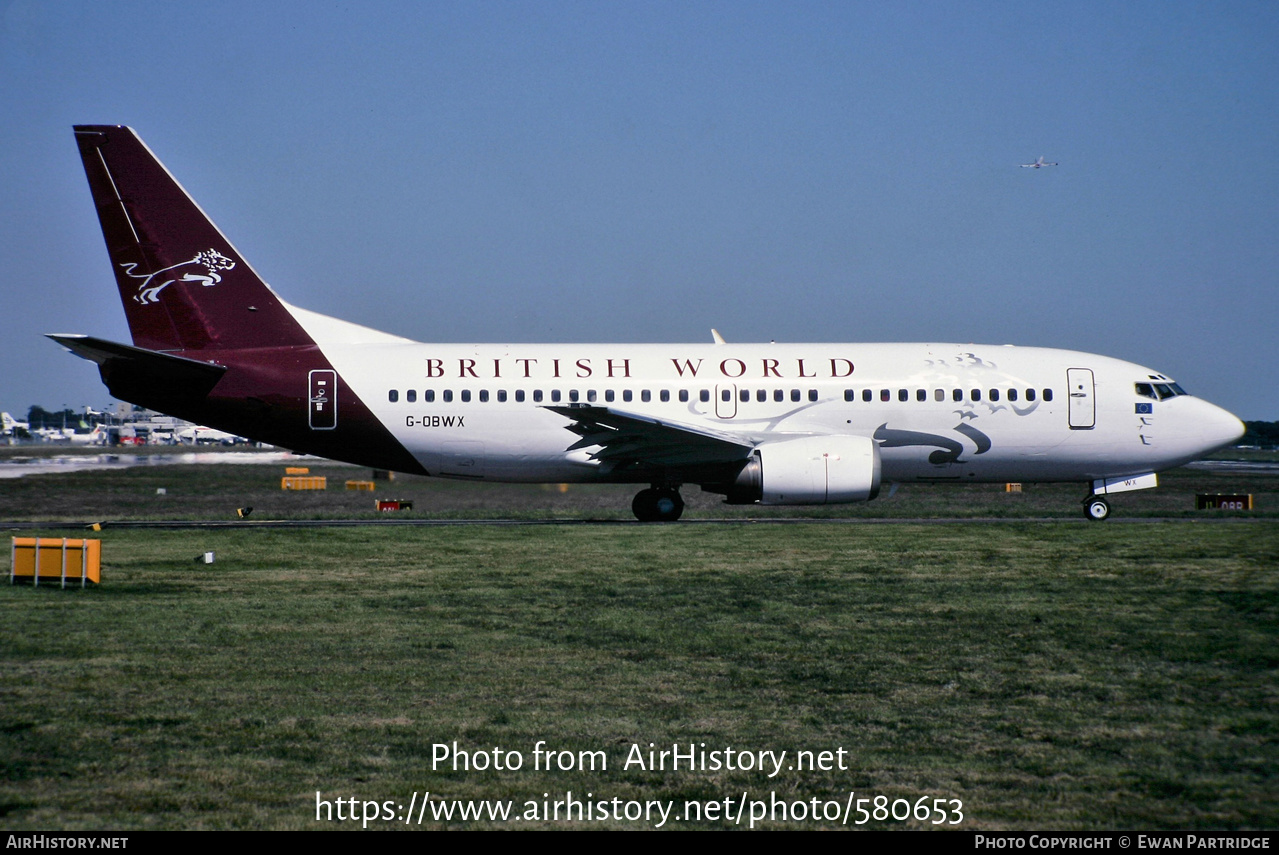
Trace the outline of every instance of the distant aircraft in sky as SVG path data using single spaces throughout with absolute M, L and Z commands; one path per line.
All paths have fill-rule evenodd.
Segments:
M 1045 162 L 1044 157 L 1041 155 L 1035 162 L 1026 164 L 1021 164 L 1021 168 L 1029 168 L 1038 169 L 1047 166 L 1055 166 L 1060 164 L 1056 162 Z
M 740 344 L 715 334 L 713 344 L 423 344 L 286 304 L 263 281 L 129 127 L 78 125 L 75 134 L 133 340 L 131 346 L 79 334 L 50 337 L 95 364 L 114 397 L 239 436 L 368 467 L 475 481 L 642 484 L 631 510 L 642 521 L 674 521 L 685 508 L 679 489 L 694 484 L 735 504 L 790 505 L 865 502 L 878 496 L 883 482 L 970 483 L 1021 481 L 1077 481 L 1087 485 L 1084 514 L 1095 521 L 1110 515 L 1110 494 L 1156 486 L 1156 472 L 1187 463 L 1239 439 L 1245 428 L 1234 415 L 1188 393 L 1161 372 L 1106 356 L 1057 349 L 945 343 Z M 493 311 L 479 299 L 475 311 Z

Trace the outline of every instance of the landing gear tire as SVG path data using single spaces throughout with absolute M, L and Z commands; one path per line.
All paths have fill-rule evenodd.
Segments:
M 1094 521 L 1102 521 L 1109 517 L 1111 510 L 1109 503 L 1104 498 L 1094 495 L 1085 500 L 1084 505 L 1084 513 L 1087 519 Z
M 673 522 L 679 519 L 684 508 L 684 503 L 678 491 L 672 488 L 649 488 L 639 492 L 635 497 L 632 504 L 632 510 L 636 518 L 642 522 Z

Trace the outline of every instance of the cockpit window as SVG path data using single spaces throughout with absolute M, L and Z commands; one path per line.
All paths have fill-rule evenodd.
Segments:
M 1137 382 L 1134 387 L 1137 395 L 1160 401 L 1170 398 L 1187 394 L 1184 389 L 1175 383 L 1151 383 Z

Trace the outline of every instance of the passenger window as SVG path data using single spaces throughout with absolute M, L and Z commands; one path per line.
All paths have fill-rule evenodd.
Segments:
M 533 402 L 537 403 L 541 403 L 543 400 L 543 391 L 539 389 L 533 391 Z
M 1014 388 L 1008 390 L 1008 400 L 1011 402 L 1016 402 L 1018 399 L 1018 391 Z
M 970 393 L 971 395 L 971 400 L 974 402 L 980 402 L 982 397 L 981 389 L 972 389 Z
M 927 390 L 923 389 L 918 389 L 916 395 L 916 399 L 920 402 L 925 402 L 927 399 Z
M 703 403 L 707 403 L 710 399 L 710 395 L 709 390 L 705 389 L 699 390 L 699 400 Z
M 963 402 L 963 394 L 962 390 L 958 389 L 954 389 L 952 394 L 952 398 L 954 402 Z
M 685 389 L 681 389 L 679 392 L 679 402 L 689 402 L 690 398 L 689 390 Z
M 731 390 L 726 388 L 722 390 L 721 395 L 722 401 L 727 402 L 731 401 Z
M 1043 390 L 1042 398 L 1046 402 L 1051 402 L 1053 399 L 1053 391 L 1049 388 Z
M 609 403 L 614 402 L 615 398 L 615 393 L 613 389 L 605 390 L 605 402 Z
M 934 397 L 935 401 L 940 402 L 944 402 L 945 398 L 945 391 L 942 389 L 934 389 Z
M 775 389 L 773 393 L 773 400 L 776 402 L 783 402 L 785 397 L 784 390 L 779 389 Z
M 461 391 L 461 402 L 470 402 L 471 398 L 471 392 L 468 388 Z
M 814 389 L 810 389 L 808 393 L 808 400 L 811 402 L 816 402 L 818 399 L 818 390 Z
M 646 389 L 641 391 L 641 401 L 646 403 L 651 401 L 651 391 Z
M 756 398 L 757 402 L 767 402 L 767 391 L 762 389 L 756 391 Z
M 792 389 L 790 394 L 790 398 L 792 402 L 799 402 L 801 399 L 801 393 L 799 389 Z
M 898 400 L 901 402 L 905 402 L 909 400 L 909 395 L 908 390 L 904 389 L 900 389 L 898 392 Z
M 526 394 L 524 390 L 515 390 L 514 397 L 515 401 L 521 403 L 525 402 L 526 398 Z
M 882 389 L 880 392 L 880 398 L 881 402 L 887 402 L 891 400 L 891 390 L 887 389 Z
M 664 389 L 659 392 L 659 397 L 662 402 L 670 402 L 670 394 L 669 390 Z
M 871 389 L 864 389 L 862 392 L 862 398 L 863 402 L 871 402 L 873 399 L 873 393 Z
M 989 391 L 989 397 L 990 401 L 994 402 L 998 402 L 1000 399 L 1000 393 L 998 389 L 993 389 Z
M 1026 397 L 1027 401 L 1032 402 L 1036 400 L 1036 391 L 1032 388 L 1026 390 Z
M 568 394 L 568 398 L 570 402 L 578 402 L 579 398 L 579 391 L 575 390 L 569 390 Z
M 633 399 L 633 390 L 627 389 L 622 392 L 623 402 L 631 402 Z
M 739 397 L 741 402 L 749 402 L 750 398 L 750 392 L 746 389 L 742 389 L 739 393 Z
M 555 390 L 551 390 L 550 395 L 551 400 L 553 403 L 557 403 L 561 401 L 562 396 L 560 390 L 556 389 Z
M 412 403 L 416 401 L 416 390 L 411 389 L 406 391 L 406 402 Z
M 592 403 L 596 401 L 597 397 L 597 392 L 593 389 L 587 391 L 587 401 Z
M 428 390 L 425 390 L 423 397 L 424 401 L 429 403 L 434 402 L 435 398 L 435 392 L 432 388 Z
M 453 400 L 453 394 L 452 390 L 443 390 L 442 396 L 443 402 L 447 403 L 451 403 Z
M 479 395 L 479 402 L 488 402 L 489 398 L 489 394 L 488 390 L 480 390 Z
M 844 392 L 844 398 L 845 402 L 853 402 L 855 398 L 854 390 L 850 389 L 846 389 Z
M 504 390 L 497 390 L 497 401 L 504 404 L 507 400 L 507 392 Z
M 398 402 L 399 395 L 398 390 L 392 389 L 388 391 L 388 398 L 389 402 L 394 403 Z

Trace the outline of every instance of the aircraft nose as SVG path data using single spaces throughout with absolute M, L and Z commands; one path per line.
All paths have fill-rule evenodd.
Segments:
M 1205 449 L 1204 454 L 1235 443 L 1244 435 L 1246 428 L 1242 421 L 1224 409 L 1203 401 L 1202 412 L 1197 420 L 1200 426 L 1200 431 Z

